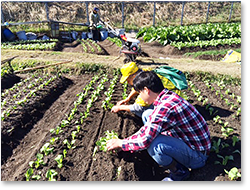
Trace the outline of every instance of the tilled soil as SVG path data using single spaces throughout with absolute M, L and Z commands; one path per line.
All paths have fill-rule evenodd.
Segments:
M 168 175 L 148 154 L 146 150 L 137 152 L 120 152 L 113 154 L 98 151 L 93 155 L 96 141 L 103 136 L 106 130 L 117 132 L 120 138 L 124 138 L 129 136 L 136 132 L 142 125 L 141 119 L 129 113 L 123 112 L 116 114 L 101 108 L 102 101 L 105 97 L 103 93 L 108 89 L 109 84 L 105 84 L 105 88 L 100 98 L 94 104 L 90 111 L 90 115 L 81 126 L 81 129 L 76 138 L 75 148 L 68 150 L 65 145 L 61 143 L 64 139 L 72 139 L 71 134 L 79 124 L 80 112 L 84 112 L 88 99 L 91 95 L 91 92 L 81 106 L 79 106 L 76 116 L 59 136 L 59 140 L 55 142 L 53 154 L 44 157 L 45 166 L 40 165 L 34 174 L 41 174 L 41 180 L 49 180 L 44 176 L 49 169 L 55 169 L 58 173 L 55 180 L 70 181 L 139 181 L 143 180 L 150 181 L 159 181 Z M 66 119 L 71 109 L 74 107 L 73 102 L 77 100 L 77 96 L 89 82 L 94 74 L 85 74 L 79 77 L 66 76 L 64 82 L 66 87 L 54 91 L 55 87 L 53 85 L 49 87 L 47 97 L 58 97 L 50 100 L 45 98 L 43 106 L 36 108 L 31 105 L 27 105 L 29 111 L 31 108 L 38 109 L 41 116 L 37 117 L 38 113 L 30 111 L 30 120 L 32 120 L 32 124 L 19 139 L 16 135 L 12 140 L 15 141 L 15 146 L 10 146 L 2 140 L 2 157 L 1 180 L 6 181 L 21 181 L 26 179 L 25 174 L 29 167 L 29 162 L 36 159 L 36 154 L 39 153 L 40 148 L 54 136 L 49 130 L 60 124 L 62 120 Z M 241 157 L 239 153 L 241 150 L 241 141 L 237 142 L 235 146 L 232 146 L 232 135 L 225 139 L 221 134 L 221 126 L 214 123 L 212 117 L 202 104 L 197 100 L 192 91 L 187 90 L 187 95 L 191 103 L 197 108 L 207 121 L 211 134 L 212 141 L 218 141 L 219 138 L 223 145 L 229 144 L 220 150 L 218 154 L 225 156 L 233 155 L 234 160 L 227 163 L 226 166 L 220 164 L 215 165 L 214 161 L 221 161 L 216 152 L 211 152 L 206 165 L 202 168 L 191 171 L 190 181 L 224 181 L 229 179 L 223 169 L 229 170 L 233 167 L 241 168 Z M 207 90 L 206 86 L 201 81 L 193 81 L 195 85 L 201 89 L 203 95 L 209 97 L 209 102 L 213 108 L 217 109 L 219 114 L 224 121 L 228 121 L 230 125 L 234 130 L 234 134 L 241 138 L 241 116 L 235 117 L 235 110 L 231 110 L 228 106 L 221 102 L 219 98 Z M 122 98 L 123 86 L 117 82 L 111 103 L 115 103 Z M 62 154 L 64 149 L 67 149 L 67 155 L 63 162 L 63 167 L 59 169 L 54 159 L 58 154 Z M 233 88 L 235 94 L 240 94 L 240 88 Z M 2 132 L 5 127 L 7 123 L 2 123 Z M 122 168 L 120 174 L 116 173 L 118 168 Z M 7 148 L 11 149 L 10 153 L 4 152 Z
M 158 58 L 181 58 L 183 57 L 185 53 L 203 51 L 214 50 L 233 49 L 240 48 L 242 44 L 234 45 L 236 44 L 228 45 L 221 45 L 204 47 L 200 47 L 182 48 L 180 51 L 178 48 L 168 45 L 164 46 L 159 43 L 160 42 L 155 41 L 148 43 L 143 41 L 143 38 L 139 38 L 142 51 L 140 55 L 141 57 Z M 101 51 L 98 50 L 95 45 L 93 45 L 90 41 L 90 45 L 94 48 L 94 52 L 92 52 L 88 45 L 85 44 L 88 50 L 84 51 L 81 43 L 76 41 L 75 41 L 71 43 L 64 43 L 59 41 L 53 51 L 73 52 L 98 54 L 99 55 L 106 55 L 119 56 L 120 54 L 120 48 L 114 43 L 108 40 L 104 40 L 96 43 L 101 47 Z M 215 55 L 200 55 L 195 58 L 197 59 L 218 61 L 222 59 L 225 55 L 222 55 L 219 54 Z

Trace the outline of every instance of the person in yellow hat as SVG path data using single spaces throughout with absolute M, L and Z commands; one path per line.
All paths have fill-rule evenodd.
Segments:
M 126 99 L 119 101 L 116 105 L 112 107 L 111 112 L 118 113 L 116 112 L 123 111 L 127 111 L 131 112 L 140 117 L 142 117 L 143 122 L 146 123 L 147 118 L 150 113 L 150 111 L 153 111 L 153 106 L 151 103 L 150 105 L 144 102 L 144 100 L 140 97 L 139 93 L 132 88 L 131 92 L 130 93 Z M 120 70 L 121 70 L 122 76 L 120 80 L 120 83 L 124 83 L 127 81 L 129 85 L 133 86 L 133 80 L 136 76 L 140 72 L 152 70 L 151 68 L 143 69 L 139 69 L 135 62 L 130 62 L 128 63 L 123 65 Z M 182 92 L 178 89 L 175 86 L 171 81 L 164 77 L 160 75 L 158 75 L 162 82 L 165 88 L 172 91 L 181 96 L 183 96 Z M 138 95 L 136 99 L 134 104 L 128 105 L 129 101 L 137 95 Z M 142 115 L 145 110 L 148 110 L 147 115 L 143 116 Z

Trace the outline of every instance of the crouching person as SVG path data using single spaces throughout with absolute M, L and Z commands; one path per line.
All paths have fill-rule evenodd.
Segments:
M 169 177 L 163 179 L 163 181 L 179 181 L 186 180 L 189 176 L 189 169 L 196 169 L 204 166 L 206 162 L 211 146 L 209 129 L 204 119 L 195 107 L 175 93 L 164 88 L 162 83 L 158 76 L 153 71 L 146 71 L 138 74 L 133 81 L 133 85 L 136 91 L 140 93 L 141 98 L 148 104 L 154 104 L 154 109 L 144 126 L 140 128 L 140 130 L 128 138 L 122 139 L 113 139 L 108 141 L 107 144 L 108 150 L 121 149 L 124 151 L 136 151 L 146 149 L 151 157 L 160 165 L 167 169 L 167 167 L 170 171 Z

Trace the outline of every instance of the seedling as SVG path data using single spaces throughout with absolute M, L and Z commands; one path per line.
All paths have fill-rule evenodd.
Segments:
M 72 140 L 69 144 L 69 142 L 66 138 L 63 142 L 63 144 L 67 145 L 67 148 L 70 149 L 71 148 L 73 149 L 77 146 L 73 146 L 76 140 Z
M 232 146 L 235 146 L 236 144 L 239 140 L 239 138 L 238 137 L 234 135 L 232 138 L 233 141 Z
M 241 112 L 241 108 L 240 106 L 237 110 L 236 116 L 239 116 Z
M 65 148 L 63 151 L 63 157 L 66 158 L 67 150 Z
M 203 97 L 204 96 L 200 96 L 196 99 L 199 101 L 201 101 Z
M 29 164 L 31 168 L 33 168 L 33 164 L 35 164 L 35 168 L 37 168 L 41 165 L 39 164 L 45 165 L 44 161 L 43 160 L 43 154 L 38 153 L 36 157 L 38 159 L 35 161 L 30 161 Z
M 222 159 L 222 162 L 216 161 L 215 160 L 215 164 L 220 164 L 225 166 L 225 164 L 226 166 L 229 160 L 233 161 L 234 159 L 235 158 L 231 155 L 227 156 L 224 157 L 218 154 L 217 153 L 217 157 Z
M 228 171 L 224 169 L 225 173 L 229 175 L 228 176 L 231 180 L 235 180 L 241 177 L 241 173 L 239 171 L 236 167 L 234 167 L 229 171 Z
M 50 145 L 50 143 L 45 143 L 41 149 L 40 150 L 41 153 L 45 153 L 45 155 L 47 155 L 53 152 L 54 148 L 55 147 L 51 148 L 49 147 Z
M 122 95 L 123 99 L 126 99 L 128 97 L 127 93 L 127 89 L 128 85 L 127 80 L 123 85 L 123 91 Z
M 39 175 L 34 175 L 31 177 L 33 180 L 37 180 L 41 179 L 41 176 Z
M 205 108 L 207 111 L 211 105 L 212 104 L 207 104 Z
M 241 96 L 237 96 L 237 102 L 240 103 L 241 103 Z
M 208 98 L 205 98 L 202 103 L 203 107 L 208 101 Z
M 118 139 L 118 137 L 117 133 L 116 133 L 112 130 L 110 133 L 108 129 L 105 133 L 106 135 L 106 137 L 100 137 L 99 141 L 96 142 L 96 144 L 99 148 L 99 150 L 106 152 L 107 150 L 106 142 L 111 139 Z
M 226 92 L 224 93 L 228 95 L 230 91 L 230 89 L 228 89 L 225 91 Z
M 30 179 L 33 174 L 33 170 L 34 169 L 30 168 L 26 171 L 25 175 L 26 179 L 26 181 L 30 181 Z
M 228 126 L 229 122 L 225 122 L 223 125 L 224 128 Z
M 95 145 L 93 152 L 92 157 L 94 157 L 98 149 L 97 145 L 96 147 Z
M 216 123 L 219 121 L 220 117 L 218 114 L 217 116 L 213 118 L 213 121 Z
M 62 132 L 64 131 L 60 129 L 62 128 L 59 126 L 58 125 L 55 129 L 51 129 L 50 131 L 52 134 L 55 133 L 57 135 Z
M 56 161 L 58 165 L 57 164 L 58 168 L 62 168 L 63 164 L 62 163 L 63 159 L 63 155 L 59 154 L 55 159 L 55 161 Z
M 214 108 L 210 107 L 209 108 L 209 113 L 211 117 L 213 114 Z
M 231 133 L 235 130 L 234 129 L 229 127 L 228 128 L 222 127 L 221 130 L 223 136 L 228 137 L 230 134 Z
M 221 139 L 218 139 L 217 143 L 216 141 L 213 141 L 213 145 L 211 150 L 214 151 L 216 152 L 214 153 L 219 153 L 219 148 L 221 143 Z
M 78 134 L 80 131 L 81 127 L 78 125 L 76 127 Z
M 78 132 L 79 131 L 72 131 L 71 135 L 73 140 L 74 140 Z
M 46 173 L 46 179 L 47 177 L 49 181 L 56 181 L 56 179 L 54 177 L 59 174 L 53 169 L 49 169 Z
M 59 141 L 59 137 L 52 137 L 50 140 L 50 144 L 53 145 L 58 139 Z
M 70 122 L 66 120 L 62 120 L 61 123 L 60 127 L 61 125 L 61 129 L 62 128 L 67 126 Z

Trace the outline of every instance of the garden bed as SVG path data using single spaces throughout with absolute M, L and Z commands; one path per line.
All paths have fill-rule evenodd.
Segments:
M 169 174 L 164 172 L 162 168 L 157 165 L 148 154 L 146 150 L 138 152 L 120 152 L 113 154 L 99 151 L 95 152 L 95 143 L 99 138 L 104 136 L 106 131 L 114 130 L 121 139 L 129 136 L 136 132 L 142 125 L 141 119 L 129 113 L 123 112 L 116 114 L 102 108 L 103 101 L 108 97 L 104 94 L 110 87 L 111 82 L 115 77 L 115 72 L 104 72 L 100 71 L 94 83 L 91 82 L 96 74 L 85 74 L 79 77 L 69 76 L 65 76 L 63 82 L 67 81 L 63 88 L 56 88 L 58 84 L 53 82 L 51 87 L 46 88 L 45 92 L 47 97 L 56 97 L 44 99 L 41 105 L 45 105 L 41 108 L 42 114 L 34 111 L 40 108 L 35 106 L 42 100 L 34 98 L 32 102 L 26 105 L 24 110 L 20 109 L 20 114 L 25 110 L 35 114 L 31 116 L 32 123 L 27 131 L 25 135 L 18 133 L 10 139 L 17 144 L 11 148 L 2 137 L 2 167 L 1 171 L 2 181 L 27 180 L 25 175 L 31 167 L 33 171 L 33 175 L 39 175 L 41 180 L 50 180 L 46 176 L 46 172 L 55 170 L 58 174 L 53 177 L 57 180 L 76 181 L 127 181 L 136 180 L 159 181 Z M 207 121 L 209 127 L 214 148 L 210 155 L 205 167 L 191 171 L 190 181 L 197 180 L 213 181 L 214 180 L 221 181 L 230 180 L 224 170 L 229 171 L 232 167 L 236 167 L 241 171 L 241 113 L 236 112 L 242 103 L 237 98 L 241 93 L 241 89 L 240 84 L 234 83 L 229 84 L 225 82 L 221 85 L 222 78 L 205 85 L 204 78 L 199 78 L 195 75 L 188 75 L 189 84 L 193 87 L 185 91 L 188 99 L 201 113 Z M 110 103 L 113 104 L 122 99 L 122 94 L 124 87 L 118 82 L 120 75 L 118 75 Z M 89 100 L 93 98 L 94 92 L 99 89 L 102 82 L 103 82 L 103 88 L 93 103 L 89 110 L 89 115 L 83 119 Z M 42 164 L 36 168 L 29 165 L 30 161 L 37 161 L 37 153 L 42 153 L 44 165 Z M 40 150 L 48 142 L 53 151 L 47 155 Z M 54 160 L 58 155 L 62 155 L 66 154 L 62 162 L 62 167 L 58 169 L 58 163 Z M 15 119 L 10 116 L 8 120 L 2 122 L 2 133 L 12 122 L 10 118 Z M 229 155 L 233 156 L 233 160 L 228 160 L 225 164 L 222 159 Z M 221 131 L 222 125 L 225 129 L 232 128 L 232 131 L 225 134 Z M 62 142 L 67 139 L 69 143 L 74 141 L 71 148 Z M 19 116 L 20 128 L 25 120 L 25 117 Z M 56 136 L 52 129 L 61 129 L 62 131 Z M 201 92 L 197 98 L 194 88 L 199 89 Z M 85 94 L 86 90 L 86 86 L 92 84 L 92 88 Z M 238 139 L 234 146 L 232 144 L 235 135 Z M 107 74 L 108 80 L 104 82 L 105 77 L 102 73 Z M 57 128 L 56 127 L 66 123 L 65 127 Z M 10 153 L 5 152 L 6 148 L 10 148 Z M 72 136 L 73 131 L 77 131 L 75 137 Z M 77 102 L 81 97 L 84 97 L 79 104 Z M 229 106 L 224 99 L 230 100 Z M 207 85 L 213 86 L 213 91 Z M 227 85 L 222 90 L 222 85 Z M 212 114 L 209 108 L 213 108 Z M 227 88 L 231 90 L 226 93 Z M 74 109 L 77 104 L 77 111 Z M 220 94 L 224 94 L 222 99 Z M 28 76 L 19 76 L 25 78 Z M 55 141 L 52 144 L 53 137 Z M 226 126 L 223 125 L 228 121 Z M 218 118 L 216 122 L 214 118 Z M 221 91 L 216 94 L 216 91 Z

